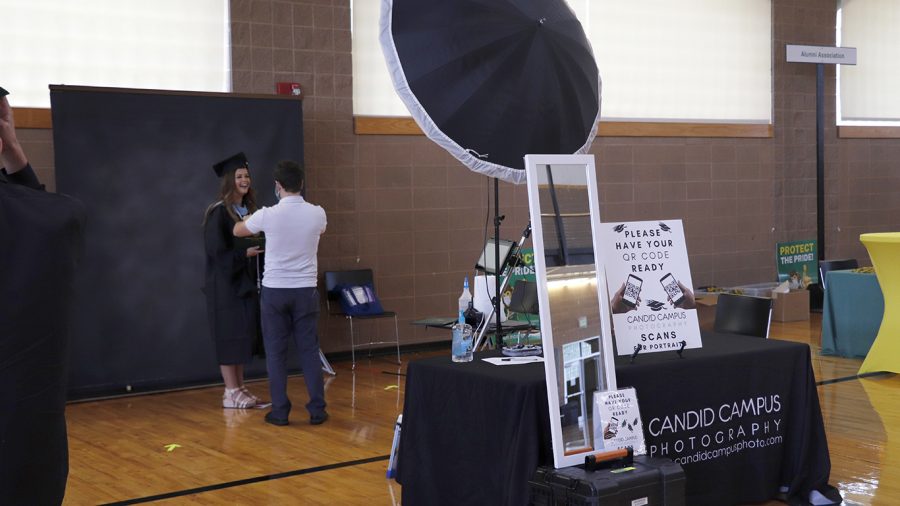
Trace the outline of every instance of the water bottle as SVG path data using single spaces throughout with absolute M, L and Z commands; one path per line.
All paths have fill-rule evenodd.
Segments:
M 465 277 L 463 291 L 461 295 L 458 300 L 458 310 L 464 314 L 468 310 L 472 303 L 472 296 L 470 292 L 469 287 L 468 277 Z
M 469 288 L 468 279 L 466 276 L 463 291 L 458 301 L 458 321 L 452 328 L 452 360 L 455 362 L 470 362 L 473 358 L 473 330 L 471 326 L 465 323 L 465 313 L 468 309 L 472 301 L 472 297 Z

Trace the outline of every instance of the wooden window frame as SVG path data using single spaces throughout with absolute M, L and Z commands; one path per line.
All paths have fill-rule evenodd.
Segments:
M 719 137 L 750 138 L 772 138 L 774 134 L 773 124 L 694 123 L 682 122 L 631 122 L 601 121 L 597 135 L 601 137 Z M 411 117 L 390 117 L 354 116 L 354 132 L 358 135 L 425 135 Z
M 26 108 L 21 107 L 12 109 L 17 129 L 52 129 L 52 119 L 51 110 L 46 108 Z

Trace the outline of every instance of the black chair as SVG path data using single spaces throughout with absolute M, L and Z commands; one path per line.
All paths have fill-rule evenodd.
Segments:
M 341 287 L 347 286 L 371 284 L 374 290 L 374 278 L 372 269 L 360 269 L 344 271 L 325 271 L 324 277 L 327 296 L 326 302 L 329 315 L 342 316 L 349 321 L 351 342 L 352 369 L 356 367 L 355 357 L 355 339 L 354 320 L 370 320 L 388 318 L 393 318 L 394 322 L 396 352 L 397 356 L 397 364 L 401 363 L 399 347 L 399 332 L 396 312 L 386 311 L 376 314 L 351 316 L 342 312 L 340 303 L 341 293 Z M 374 341 L 370 339 L 368 343 L 359 346 L 368 346 L 388 343 L 391 341 Z
M 772 299 L 759 297 L 721 293 L 717 298 L 714 328 L 715 332 L 746 335 L 758 337 L 768 338 L 772 311 Z
M 858 263 L 856 259 L 840 259 L 836 260 L 819 260 L 819 281 L 824 291 L 826 289 L 825 278 L 826 280 L 826 275 L 829 271 L 854 269 L 859 267 Z
M 510 298 L 510 302 L 507 307 L 512 312 L 525 315 L 528 322 L 528 327 L 529 331 L 536 327 L 529 317 L 529 315 L 539 315 L 537 287 L 537 282 L 524 279 L 520 279 L 515 284 Z M 520 336 L 522 334 L 516 333 Z
M 538 306 L 537 283 L 524 279 L 519 279 L 514 286 L 513 291 L 508 308 L 511 312 L 526 314 L 538 314 L 539 310 Z

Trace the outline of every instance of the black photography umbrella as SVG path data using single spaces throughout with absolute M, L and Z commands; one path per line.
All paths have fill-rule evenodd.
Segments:
M 473 171 L 494 177 L 495 235 L 499 240 L 499 179 L 518 184 L 525 182 L 524 159 L 525 154 L 570 154 L 587 152 L 596 133 L 600 112 L 600 79 L 593 52 L 578 19 L 564 0 L 382 0 L 380 42 L 396 91 L 423 132 Z M 498 269 L 494 304 L 499 348 L 501 343 L 500 273 Z M 495 249 L 495 265 L 500 264 L 499 248 Z
M 424 133 L 474 171 L 515 183 L 525 182 L 523 157 L 527 154 L 570 154 L 587 152 L 595 134 L 600 111 L 600 79 L 591 48 L 579 21 L 564 0 L 383 0 L 381 18 L 381 45 L 397 92 Z

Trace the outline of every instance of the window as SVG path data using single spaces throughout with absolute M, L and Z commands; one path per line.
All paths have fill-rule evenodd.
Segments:
M 49 107 L 48 84 L 55 84 L 206 91 L 231 91 L 228 0 L 80 0 L 76 2 L 65 0 L 0 0 L 0 11 L 3 17 L 3 87 L 11 92 L 11 102 L 17 107 Z
M 568 2 L 579 17 L 592 43 L 603 83 L 601 112 L 604 120 L 621 121 L 703 122 L 770 124 L 772 116 L 772 42 L 771 0 L 575 0 Z M 353 0 L 353 40 L 354 114 L 360 116 L 408 116 L 408 112 L 394 92 L 378 40 L 379 0 Z
M 858 63 L 854 66 L 838 65 L 837 118 L 838 125 L 881 126 L 900 126 L 900 96 L 897 92 L 900 87 L 900 62 L 897 52 L 900 47 L 900 4 L 895 0 L 842 0 L 839 4 L 837 28 L 837 46 L 858 48 Z

